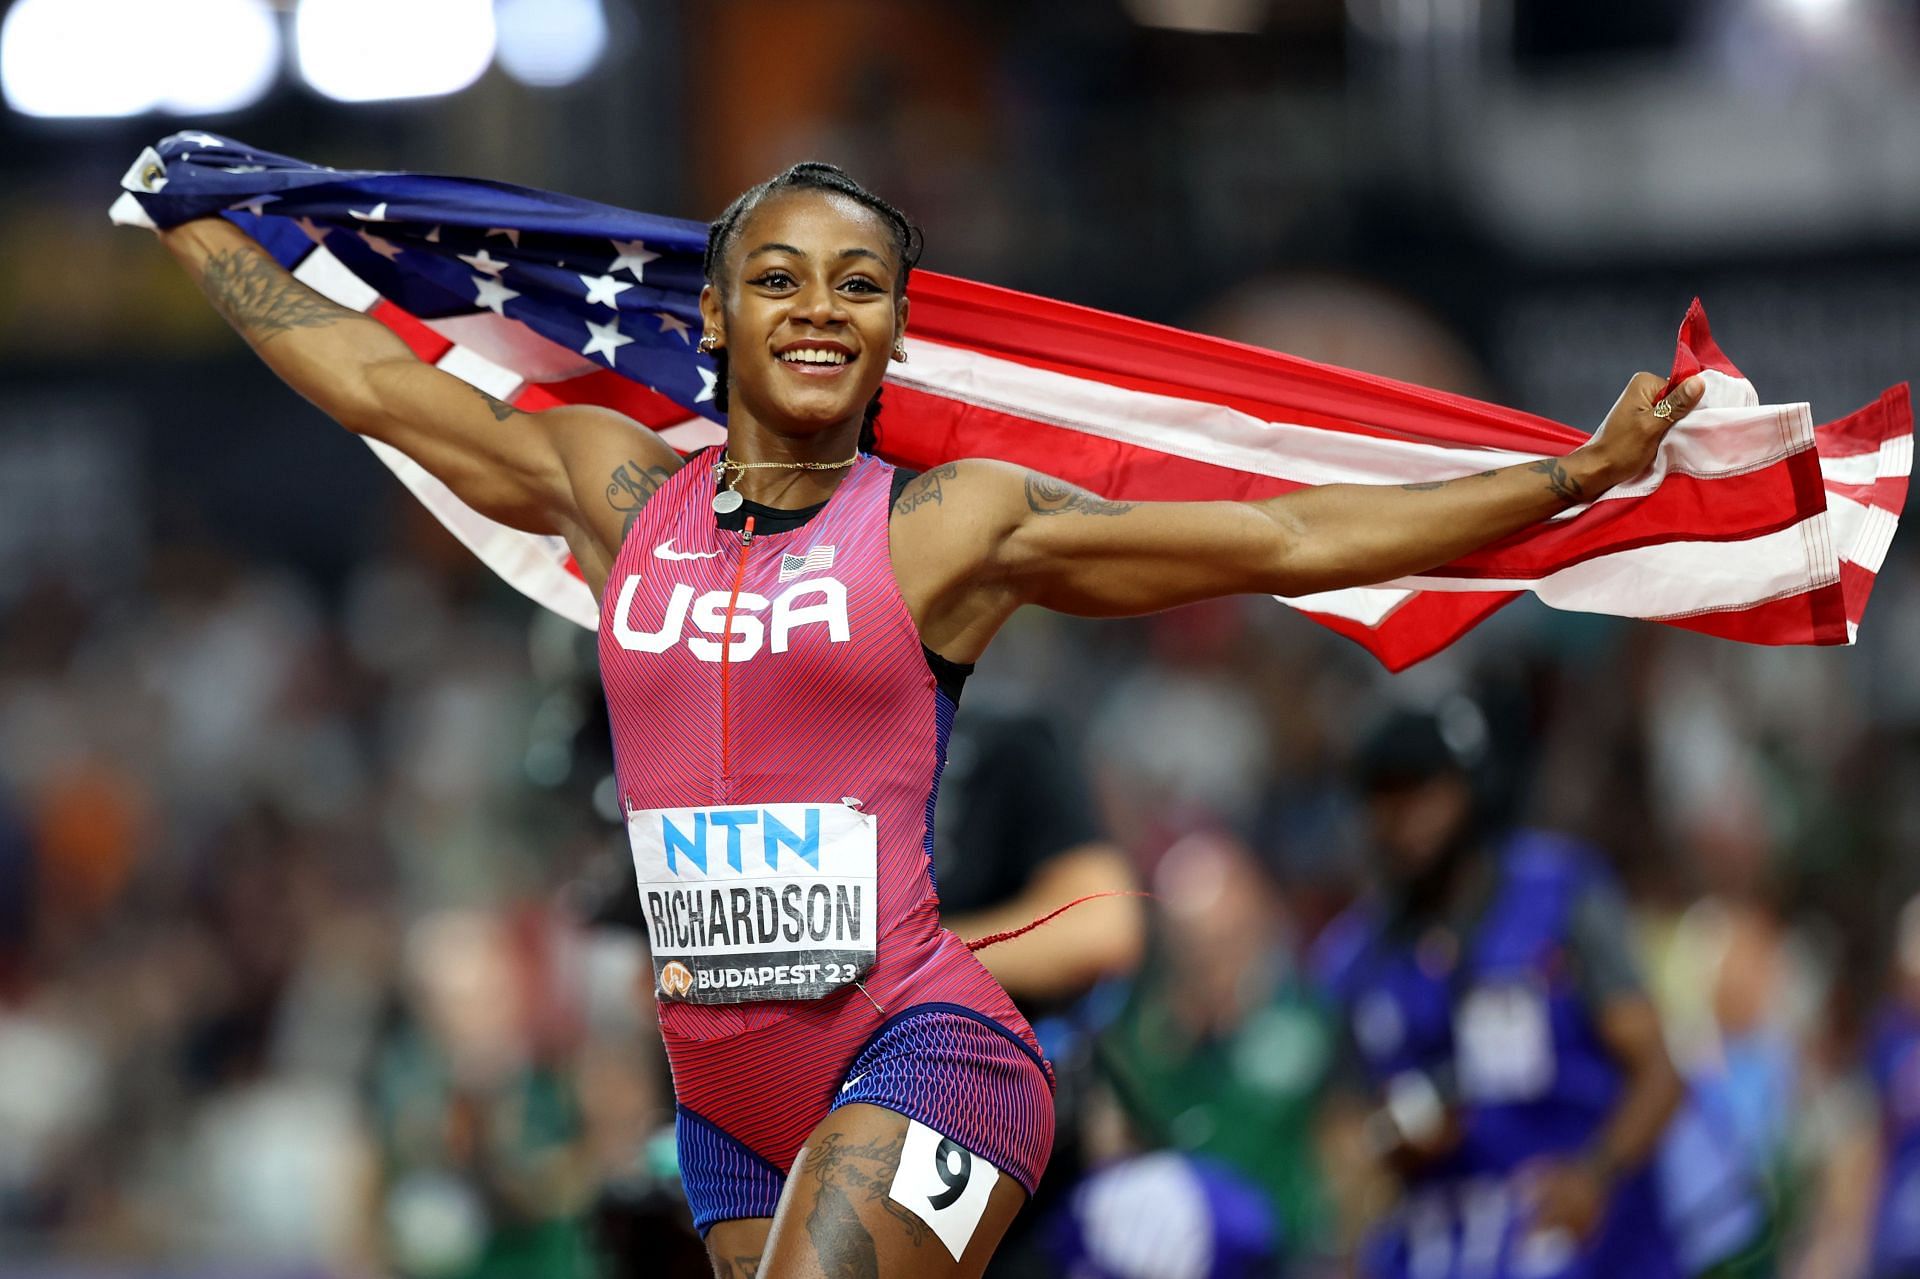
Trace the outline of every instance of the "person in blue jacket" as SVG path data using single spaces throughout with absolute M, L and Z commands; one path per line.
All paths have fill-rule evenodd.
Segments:
M 1591 848 L 1541 831 L 1497 829 L 1485 791 L 1486 723 L 1472 703 L 1457 699 L 1437 712 L 1394 711 L 1365 738 L 1357 761 L 1379 873 L 1377 889 L 1326 930 L 1317 948 L 1317 969 L 1345 1018 L 1352 1053 L 1373 1107 L 1362 1129 L 1370 1150 L 1399 1176 L 1402 1192 L 1394 1209 L 1362 1242 L 1356 1271 L 1369 1279 L 1581 1279 L 1592 1276 L 1676 1279 L 1712 1268 L 1701 1244 L 1725 1258 L 1764 1230 L 1764 1218 L 1732 1166 L 1699 1162 L 1684 1197 L 1694 1221 L 1675 1212 L 1659 1166 L 1662 1142 L 1687 1093 L 1629 949 L 1629 919 L 1618 886 Z

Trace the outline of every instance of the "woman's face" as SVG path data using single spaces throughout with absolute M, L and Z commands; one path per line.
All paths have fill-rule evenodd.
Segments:
M 720 268 L 725 297 L 708 285 L 700 300 L 706 329 L 728 352 L 730 409 L 780 434 L 812 435 L 859 419 L 884 378 L 889 355 L 906 321 L 907 303 L 894 295 L 899 266 L 893 235 L 880 216 L 855 200 L 830 192 L 803 190 L 770 195 L 746 215 Z

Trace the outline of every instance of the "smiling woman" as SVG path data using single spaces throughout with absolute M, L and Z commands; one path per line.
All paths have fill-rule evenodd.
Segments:
M 563 536 L 600 605 L 600 665 L 673 1076 L 683 1183 L 717 1271 L 724 1275 L 977 1277 L 1046 1166 L 1052 1139 L 1052 1075 L 1026 1022 L 966 943 L 941 927 L 929 858 L 934 800 L 968 666 L 1022 604 L 1093 616 L 1142 613 L 1236 592 L 1298 596 L 1422 572 L 1598 494 L 1648 466 L 1661 436 L 1700 399 L 1697 377 L 1660 399 L 1662 379 L 1637 375 L 1594 440 L 1569 454 L 1445 482 L 1392 486 L 1327 485 L 1253 502 L 1116 502 L 1006 462 L 957 459 L 914 477 L 872 455 L 881 384 L 909 322 L 905 290 L 921 241 L 905 216 L 829 165 L 803 164 L 747 192 L 711 227 L 700 304 L 703 348 L 720 360 L 716 397 L 728 411 L 726 443 L 682 461 L 660 438 L 619 413 L 576 404 L 525 414 L 422 362 L 378 321 L 312 294 L 227 221 L 200 218 L 162 234 L 217 308 L 284 379 L 344 425 L 407 454 L 477 512 L 520 529 Z
M 790 365 L 830 364 L 839 368 L 855 367 L 855 377 L 825 373 L 827 380 L 841 384 L 840 407 L 865 401 L 858 450 L 874 452 L 885 357 L 905 361 L 904 335 L 908 312 L 906 285 L 923 249 L 920 232 L 901 211 L 866 190 L 835 166 L 807 161 L 741 194 L 712 226 L 704 263 L 708 283 L 701 300 L 706 333 L 701 342 L 718 364 L 716 403 L 729 412 L 735 366 L 734 343 L 728 336 L 730 306 L 744 325 L 765 324 L 770 312 L 790 307 L 819 274 L 820 289 L 841 301 L 864 343 L 852 344 L 846 336 L 819 333 L 789 337 L 772 355 Z M 786 238 L 817 240 L 808 250 L 777 237 L 741 247 L 743 221 L 766 204 L 807 191 L 816 197 L 797 208 L 799 234 Z M 743 389 L 747 395 L 768 380 L 749 362 Z M 848 229 L 865 232 L 853 240 L 844 238 Z M 875 357 L 858 368 L 863 352 Z M 814 405 L 831 412 L 831 401 Z

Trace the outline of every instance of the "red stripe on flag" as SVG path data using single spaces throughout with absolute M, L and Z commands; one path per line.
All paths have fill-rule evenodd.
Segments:
M 1414 593 L 1375 628 L 1347 618 L 1300 609 L 1305 616 L 1367 648 L 1389 671 L 1398 672 L 1434 654 L 1519 596 L 1520 592 L 1428 592 Z
M 1170 454 L 902 387 L 888 388 L 878 434 L 882 453 L 919 470 L 967 455 L 995 457 L 1067 477 L 1106 496 L 1127 500 L 1246 500 L 1293 491 L 1299 484 Z M 1600 555 L 1676 541 L 1735 541 L 1789 527 L 1825 509 L 1814 452 L 1805 449 L 1761 470 L 1710 480 L 1675 474 L 1645 498 L 1596 503 L 1576 518 L 1536 525 L 1428 574 L 1462 578 L 1536 578 Z
M 421 360 L 429 364 L 435 363 L 455 344 L 397 305 L 383 298 L 368 312 L 397 334 Z
M 1828 645 L 1847 643 L 1847 609 L 1841 584 L 1837 583 L 1736 610 L 1707 612 L 1688 617 L 1659 619 L 1667 624 L 1716 637 L 1763 645 L 1819 644 Z
M 1588 438 L 1575 429 L 1521 411 L 1237 343 L 921 270 L 911 286 L 914 331 L 933 341 L 956 345 L 1023 365 L 1097 379 L 1110 385 L 1238 408 L 1264 420 L 1293 422 L 1366 435 L 1412 438 L 1461 447 L 1497 447 L 1537 453 L 1561 454 Z M 1275 389 L 1284 389 L 1285 401 L 1274 398 Z

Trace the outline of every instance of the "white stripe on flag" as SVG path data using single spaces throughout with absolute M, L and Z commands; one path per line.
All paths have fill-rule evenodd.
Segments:
M 456 344 L 464 346 L 513 371 L 525 381 L 537 383 L 564 380 L 598 371 L 604 366 L 584 358 L 578 353 L 546 338 L 519 321 L 486 310 L 473 314 L 425 320 L 426 326 Z
M 298 265 L 292 273 L 294 277 L 337 304 L 361 312 L 371 310 L 381 298 L 378 292 L 362 280 L 324 246 L 316 245 Z
M 536 602 L 587 629 L 597 629 L 598 606 L 586 584 L 564 568 L 568 551 L 562 539 L 522 532 L 490 520 L 462 502 L 448 487 L 402 452 L 372 438 L 362 437 L 365 443 L 395 473 L 404 485 L 471 551 L 501 577 Z
M 1837 544 L 1842 550 L 1842 558 L 1876 574 L 1880 571 L 1898 524 L 1897 516 L 1877 505 L 1860 503 L 1831 492 L 1827 498 Z
M 909 339 L 913 361 L 890 368 L 888 380 L 936 395 L 1159 452 L 1184 456 L 1232 469 L 1314 485 L 1334 483 L 1401 483 L 1461 477 L 1489 469 L 1536 460 L 1540 455 L 1500 449 L 1439 445 L 1261 419 L 1226 406 L 1122 388 L 929 341 Z M 1813 445 L 1811 414 L 1805 404 L 1699 409 L 1669 435 L 1655 470 L 1610 491 L 1599 500 L 1625 500 L 1650 492 L 1668 472 L 1712 479 L 1748 473 Z M 1732 398 L 1747 383 L 1720 376 L 1717 391 Z
M 499 400 L 510 402 L 526 383 L 518 373 L 491 360 L 470 347 L 455 344 L 437 361 L 436 366 Z
M 1415 589 L 1463 592 L 1533 591 L 1545 602 L 1559 609 L 1644 618 L 1683 617 L 1696 613 L 1744 608 L 1837 582 L 1839 569 L 1827 546 L 1829 514 L 1821 513 L 1784 529 L 1739 541 L 1672 541 L 1597 556 L 1536 579 L 1474 579 L 1418 576 L 1398 580 L 1388 585 Z
M 1299 597 L 1274 597 L 1282 603 L 1303 611 L 1328 615 L 1357 622 L 1370 627 L 1376 627 L 1401 605 L 1414 596 L 1414 591 L 1384 587 L 1361 587 L 1316 593 Z

